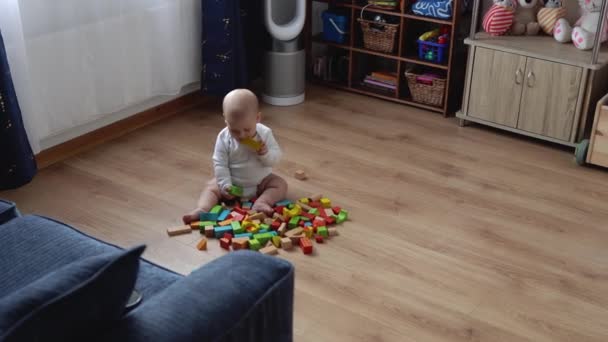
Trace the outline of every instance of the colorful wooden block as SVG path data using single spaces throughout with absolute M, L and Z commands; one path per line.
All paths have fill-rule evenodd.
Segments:
M 301 234 L 295 235 L 288 237 L 292 242 L 295 245 L 299 244 L 300 239 L 305 238 L 305 236 L 302 232 Z
M 169 236 L 173 236 L 185 234 L 188 234 L 192 232 L 192 227 L 191 229 L 190 225 L 181 225 L 183 226 L 179 226 L 171 227 L 167 229 L 167 233 Z
M 283 238 L 279 241 L 281 242 L 281 247 L 285 250 L 289 250 L 293 248 L 293 244 L 291 239 L 289 238 Z
M 341 224 L 341 223 L 345 222 L 348 218 L 348 211 L 342 209 L 339 213 L 337 217 L 337 223 Z
M 309 204 L 303 203 L 298 201 L 297 203 L 298 207 L 299 205 L 303 210 L 308 211 L 312 209 L 313 208 L 308 205 Z
M 234 234 L 240 234 L 245 232 L 245 231 L 242 227 L 240 222 L 236 221 L 233 221 L 231 224 L 232 229 Z
M 336 223 L 336 218 L 334 217 L 329 217 L 326 219 L 327 225 L 332 225 Z
M 329 233 L 327 228 L 326 226 L 322 226 L 317 228 L 317 234 L 327 238 L 328 236 L 329 238 Z
M 253 204 L 252 202 L 245 202 L 243 203 L 242 204 L 242 208 L 248 210 L 252 208 Z
M 319 214 L 319 209 L 317 208 L 313 208 L 309 210 L 308 213 L 312 215 L 318 216 Z
M 312 201 L 308 203 L 309 206 L 315 208 L 322 208 L 321 203 L 318 201 Z
M 263 224 L 259 224 L 261 225 L 259 226 L 261 230 L 270 230 L 270 226 L 268 224 L 262 223 Z
M 283 222 L 286 220 L 283 216 L 283 215 L 280 214 L 275 212 L 273 216 L 273 219 L 274 217 L 276 221 L 277 220 Z
M 275 203 L 275 206 L 286 206 L 293 203 L 292 201 L 286 199 Z
M 234 210 L 231 214 L 233 221 L 241 221 L 243 220 L 245 216 L 242 214 L 238 212 L 234 212 Z
M 261 149 L 262 145 L 262 143 L 252 138 L 247 138 L 239 141 L 239 143 L 244 145 L 250 148 L 255 151 L 257 151 Z
M 202 221 L 212 221 L 214 222 L 218 220 L 219 214 L 215 213 L 207 212 L 208 213 L 203 212 L 199 214 L 199 220 Z
M 232 246 L 234 250 L 247 249 L 249 248 L 249 238 L 237 238 L 235 237 L 232 241 Z
M 316 217 L 313 222 L 313 226 L 316 227 L 325 226 L 326 224 L 326 220 L 321 217 Z
M 272 237 L 277 235 L 277 233 L 273 231 L 272 232 L 268 232 L 264 233 L 254 234 L 253 238 L 257 240 L 263 245 L 265 245 L 268 241 L 272 239 Z
M 225 249 L 228 250 L 230 249 L 230 240 L 229 240 L 225 238 L 222 238 L 218 241 L 220 241 L 220 246 Z
M 281 224 L 282 223 L 278 220 L 274 221 L 273 221 L 270 226 L 271 229 L 276 231 L 277 230 L 280 228 Z
M 316 194 L 310 197 L 311 201 L 318 201 L 322 198 L 325 197 L 321 194 Z
M 231 233 L 224 233 L 223 238 L 227 239 L 231 242 L 232 242 L 233 236 Z
M 293 216 L 289 221 L 288 227 L 291 229 L 296 228 L 298 226 L 300 219 L 299 221 L 299 216 Z
M 275 246 L 271 245 L 270 245 L 259 250 L 260 253 L 268 255 L 274 255 L 278 254 L 278 250 Z
M 281 245 L 281 237 L 279 236 L 273 236 L 271 242 L 272 240 L 272 244 L 276 247 L 279 248 Z
M 315 241 L 318 243 L 322 243 L 324 242 L 323 238 L 324 237 L 320 235 L 316 235 L 315 237 Z
M 230 187 L 228 192 L 233 196 L 238 197 L 242 197 L 243 195 L 243 188 L 235 185 L 230 186 Z
M 201 233 L 205 232 L 204 233 L 204 234 L 207 238 L 211 238 L 215 236 L 214 231 L 214 226 L 212 225 L 208 226 L 205 226 L 204 229 L 205 230 L 201 229 Z
M 253 221 L 256 220 L 264 220 L 266 217 L 265 213 L 261 212 L 257 213 L 255 213 L 251 215 L 250 214 L 249 220 Z
M 338 232 L 337 228 L 328 228 L 328 232 L 329 236 L 335 236 L 339 235 Z
M 215 205 L 210 211 L 209 213 L 216 214 L 218 214 L 219 215 L 223 208 L 219 205 Z
M 191 222 L 189 225 L 193 230 L 196 229 L 200 229 L 200 227 L 204 226 L 201 223 L 201 221 L 193 221 L 195 222 Z
M 228 219 L 227 219 L 218 223 L 219 226 L 224 226 L 231 225 L 232 221 L 232 219 L 230 218 Z
M 303 228 L 299 227 L 295 228 L 287 231 L 284 235 L 288 237 L 296 235 L 303 233 Z
M 305 227 L 303 231 L 304 235 L 308 238 L 311 238 L 313 234 L 314 233 L 312 228 L 310 227 Z
M 254 236 L 253 235 L 252 233 L 241 233 L 239 234 L 235 234 L 234 237 L 237 238 L 245 238 L 250 239 Z
M 303 197 L 304 198 L 301 198 L 297 201 L 301 203 L 307 204 L 311 201 L 310 200 L 309 198 Z
M 269 225 L 269 226 L 272 225 L 273 221 L 274 222 L 273 218 L 270 218 L 268 217 L 263 220 L 264 224 Z
M 281 223 L 280 227 L 276 230 L 277 232 L 280 236 L 284 236 L 286 231 L 287 231 L 287 226 L 285 222 L 284 222 L 282 223 Z
M 222 221 L 226 220 L 231 211 L 229 210 L 223 210 L 219 216 L 217 217 L 217 221 Z
M 325 208 L 331 208 L 331 203 L 330 199 L 326 198 L 322 198 L 318 201 L 320 202 L 322 207 Z
M 208 241 L 204 236 L 198 243 L 196 247 L 199 250 L 206 250 L 207 248 L 207 241 Z
M 313 250 L 313 247 L 311 241 L 306 237 L 304 237 L 299 240 L 299 244 L 304 254 L 311 254 Z
M 341 211 L 342 211 L 341 207 L 335 206 L 332 209 L 332 210 L 334 214 L 334 215 L 338 215 L 340 212 Z
M 225 233 L 232 233 L 232 227 L 230 226 L 217 226 L 215 227 L 214 228 L 214 236 L 219 239 L 223 237 Z
M 267 229 L 260 229 L 258 232 L 258 234 L 261 234 L 269 232 L 269 230 Z
M 249 247 L 249 249 L 256 251 L 258 251 L 261 247 L 261 242 L 255 239 L 252 239 L 248 241 Z
M 262 222 L 258 219 L 253 220 L 251 221 L 254 225 L 259 226 L 261 223 Z
M 328 217 L 333 217 L 334 215 L 334 213 L 332 209 L 331 208 L 327 208 L 325 209 L 324 210 L 327 218 Z

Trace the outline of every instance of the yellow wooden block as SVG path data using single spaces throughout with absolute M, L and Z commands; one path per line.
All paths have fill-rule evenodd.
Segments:
M 256 151 L 257 151 L 262 147 L 262 143 L 252 138 L 248 138 L 238 141 L 242 144 L 247 146 Z
M 307 204 L 309 203 L 309 199 L 307 198 L 300 198 L 298 201 L 302 203 Z
M 320 202 L 323 208 L 331 208 L 331 203 L 330 199 L 326 198 L 322 198 L 321 197 Z
M 272 237 L 272 241 L 273 245 L 277 248 L 280 248 L 281 244 L 281 237 L 279 236 L 274 236 Z

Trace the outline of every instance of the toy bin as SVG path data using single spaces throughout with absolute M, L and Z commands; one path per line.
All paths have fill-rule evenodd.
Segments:
M 334 10 L 327 10 L 322 13 L 323 27 L 323 31 L 322 36 L 324 40 L 341 44 L 345 43 L 349 33 L 349 27 L 350 19 L 348 15 L 343 12 L 338 11 Z
M 442 44 L 434 42 L 429 41 L 417 40 L 418 46 L 418 57 L 422 60 L 440 64 L 445 62 L 447 55 L 449 43 Z
M 405 72 L 405 75 L 413 101 L 434 106 L 441 107 L 443 103 L 446 85 L 446 77 L 442 75 L 430 73 L 421 73 L 409 70 Z

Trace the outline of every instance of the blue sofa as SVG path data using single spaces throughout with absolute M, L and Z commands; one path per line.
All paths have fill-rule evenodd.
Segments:
M 140 258 L 143 247 L 127 251 L 86 235 L 67 225 L 49 218 L 31 215 L 21 216 L 13 203 L 0 200 L 0 340 L 79 340 L 118 341 L 292 341 L 294 268 L 285 260 L 248 251 L 233 252 L 204 265 L 185 277 Z M 106 265 L 101 271 L 95 270 L 86 276 L 88 282 L 66 291 L 80 291 L 80 297 L 75 302 L 57 289 L 74 278 L 74 269 L 79 265 L 77 276 L 84 270 L 90 271 L 92 261 Z M 144 296 L 142 302 L 130 310 L 123 309 L 127 299 L 118 293 L 127 291 L 130 295 L 133 288 Z M 103 311 L 105 304 L 116 300 L 123 305 L 114 317 L 115 309 Z M 127 261 L 131 255 L 133 267 L 117 267 L 121 262 L 106 263 L 107 259 Z M 53 292 L 54 300 L 36 298 L 44 291 Z M 120 273 L 112 272 L 103 279 L 105 272 L 111 267 L 120 268 Z M 37 300 L 42 308 L 31 309 L 33 301 Z M 128 282 L 131 272 L 134 285 L 119 285 Z

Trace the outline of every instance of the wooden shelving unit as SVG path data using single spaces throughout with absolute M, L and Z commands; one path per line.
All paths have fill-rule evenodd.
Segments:
M 461 0 L 454 0 L 453 7 L 453 15 L 451 20 L 445 20 L 415 15 L 409 9 L 414 0 L 402 0 L 399 8 L 395 10 L 388 10 L 376 8 L 371 6 L 364 8 L 367 1 L 355 0 L 338 1 L 324 0 L 309 0 L 307 7 L 306 40 L 308 78 L 315 83 L 375 97 L 440 113 L 446 116 L 458 110 L 461 97 L 461 86 L 456 92 L 452 91 L 455 75 L 452 67 L 458 65 L 464 70 L 465 62 L 465 49 L 461 49 L 459 62 L 455 63 L 455 50 L 458 45 L 464 45 L 457 38 L 456 32 L 461 16 L 460 4 Z M 404 74 L 407 68 L 414 66 L 421 67 L 445 73 L 448 85 L 444 95 L 443 105 L 438 107 L 412 101 Z M 393 21 L 400 24 L 396 37 L 396 47 L 393 53 L 385 53 L 366 49 L 362 42 L 362 34 L 358 20 L 363 9 L 367 13 L 375 13 L 392 17 Z M 326 3 L 332 8 L 338 8 L 350 14 L 350 30 L 349 37 L 344 45 L 323 40 L 321 33 L 314 33 L 312 27 L 312 7 L 315 2 Z M 321 80 L 313 76 L 312 67 L 314 60 L 313 49 L 314 45 L 326 46 L 335 49 L 348 58 L 348 76 L 341 82 Z M 436 28 L 444 25 L 450 28 L 450 43 L 448 51 L 448 57 L 445 63 L 439 64 L 417 58 L 417 48 L 414 42 L 419 34 L 429 29 Z M 361 85 L 361 75 L 357 68 L 365 68 L 365 59 L 376 58 L 395 66 L 392 71 L 398 75 L 397 87 L 394 92 L 376 91 Z M 464 72 L 456 76 L 458 83 L 463 84 Z

